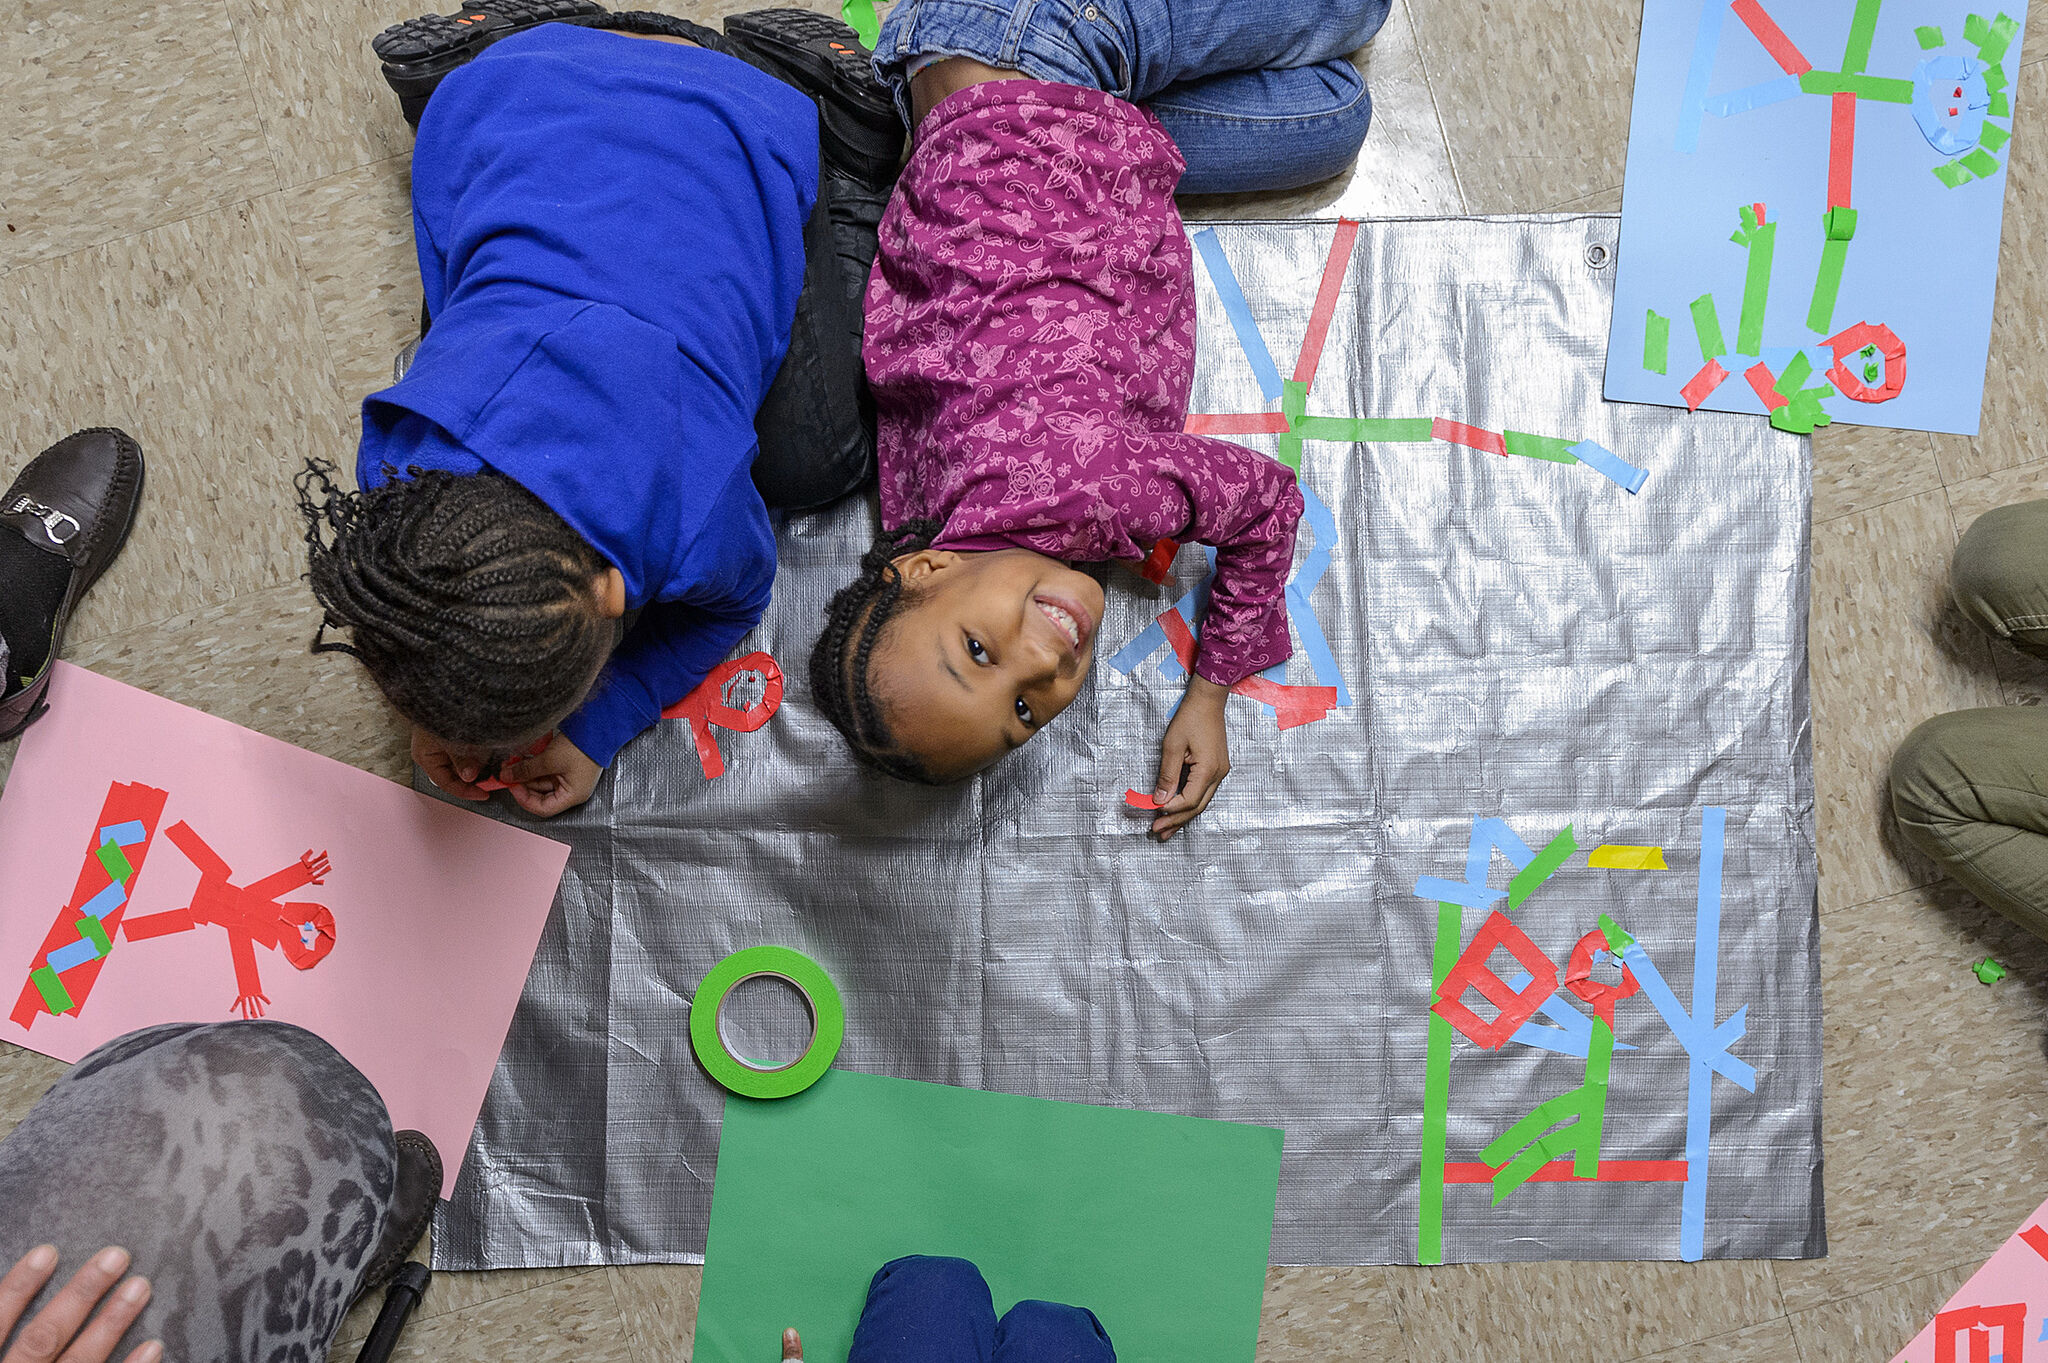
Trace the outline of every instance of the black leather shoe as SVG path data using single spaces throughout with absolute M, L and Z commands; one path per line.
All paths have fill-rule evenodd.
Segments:
M 372 50 L 380 60 L 385 81 L 400 98 L 402 114 L 415 129 L 433 90 L 448 72 L 471 60 L 498 39 L 542 23 L 604 14 L 604 7 L 593 0 L 483 0 L 453 15 L 427 15 L 390 26 L 372 39 Z
M 144 481 L 144 462 L 138 443 L 117 428 L 91 428 L 66 437 L 29 462 L 0 499 L 0 638 L 4 638 L 5 674 L 0 679 L 0 741 L 15 737 L 47 708 L 43 699 L 68 620 L 82 597 L 115 558 L 133 525 Z
M 443 1164 L 433 1141 L 417 1130 L 402 1130 L 395 1133 L 397 1152 L 396 1182 L 384 1233 L 366 1266 L 356 1294 L 356 1300 L 390 1281 L 422 1238 L 430 1222 L 443 1181 Z

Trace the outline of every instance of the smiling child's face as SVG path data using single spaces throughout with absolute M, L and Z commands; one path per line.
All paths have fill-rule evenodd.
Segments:
M 1020 549 L 966 552 L 927 549 L 894 560 L 915 600 L 892 619 L 870 662 L 870 682 L 898 745 L 941 780 L 964 779 L 1028 740 L 1069 705 L 1086 680 L 1104 604 L 1103 588 L 1092 578 L 1038 553 Z

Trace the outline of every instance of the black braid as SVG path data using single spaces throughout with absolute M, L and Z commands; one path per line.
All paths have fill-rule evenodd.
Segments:
M 916 599 L 892 560 L 930 547 L 943 525 L 936 519 L 909 520 L 893 531 L 883 530 L 862 558 L 859 577 L 836 593 L 826 609 L 826 625 L 814 647 L 809 665 L 813 698 L 863 762 L 897 778 L 929 785 L 946 784 L 913 756 L 899 749 L 869 685 L 872 656 L 892 618 Z
M 543 731 L 564 717 L 591 684 L 613 646 L 613 622 L 600 616 L 590 583 L 609 565 L 582 537 L 534 495 L 501 474 L 467 476 L 418 469 L 369 491 L 349 491 L 335 484 L 333 464 L 310 459 L 295 480 L 308 550 L 308 580 L 325 613 L 311 651 L 345 653 L 359 659 L 391 702 L 412 722 L 445 741 L 489 747 L 505 746 Z M 327 641 L 328 627 L 350 629 L 352 644 Z

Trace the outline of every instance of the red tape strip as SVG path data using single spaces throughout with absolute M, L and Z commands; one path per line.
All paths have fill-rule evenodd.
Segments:
M 2048 1259 L 2048 1232 L 2044 1232 L 2040 1225 L 2036 1225 L 2022 1229 L 2017 1236 L 2044 1259 Z
M 1290 428 L 1285 414 L 1277 413 L 1193 414 L 1188 417 L 1184 429 L 1186 433 L 1208 435 L 1283 434 Z
M 1506 457 L 1507 452 L 1503 436 L 1494 432 L 1437 417 L 1432 423 L 1432 435 L 1438 439 Z
M 1162 585 L 1168 578 L 1179 547 L 1179 542 L 1171 538 L 1162 538 L 1155 543 L 1151 553 L 1138 565 L 1137 572 L 1147 580 Z
M 1134 808 L 1151 811 L 1161 808 L 1160 803 L 1154 799 L 1151 794 L 1134 789 L 1128 789 L 1125 799 L 1126 804 Z
M 1690 410 L 1697 411 L 1700 406 L 1730 375 L 1716 360 L 1709 360 L 1680 391 Z
M 1866 322 L 1857 323 L 1825 341 L 1835 356 L 1835 362 L 1826 374 L 1845 398 L 1865 403 L 1879 403 L 1897 397 L 1902 390 L 1907 377 L 1906 346 L 1887 326 Z M 1844 363 L 1846 357 L 1873 345 L 1885 360 L 1885 381 L 1882 387 L 1872 388 Z
M 1308 386 L 1313 382 L 1358 231 L 1358 222 L 1340 218 L 1305 332 L 1293 380 Z
M 1797 76 L 1813 70 L 1812 65 L 1755 0 L 1733 0 L 1731 8 L 1773 58 L 1787 74 Z
M 685 718 L 690 724 L 701 767 L 707 780 L 722 776 L 726 766 L 710 730 L 713 725 L 737 732 L 753 732 L 763 727 L 779 708 L 785 687 L 784 675 L 771 655 L 759 651 L 728 661 L 715 668 L 688 696 L 661 711 L 664 719 Z M 759 674 L 763 680 L 763 695 L 745 707 L 734 707 L 726 702 L 724 691 L 736 677 L 749 672 Z
M 1744 371 L 1744 376 L 1770 412 L 1790 405 L 1790 400 L 1775 388 L 1775 377 L 1761 361 Z
M 1857 98 L 1853 93 L 1839 92 L 1833 95 L 1827 189 L 1827 207 L 1851 207 Z
M 1336 687 L 1285 685 L 1255 674 L 1236 683 L 1230 688 L 1232 692 L 1274 707 L 1279 728 L 1285 730 L 1325 718 L 1337 705 Z M 1180 664 L 1192 672 L 1196 654 L 1196 641 L 1190 628 L 1177 609 L 1169 609 L 1157 619 Z

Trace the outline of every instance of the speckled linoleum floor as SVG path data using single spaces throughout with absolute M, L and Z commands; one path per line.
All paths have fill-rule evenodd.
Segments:
M 81 425 L 117 423 L 139 436 L 151 459 L 149 491 L 133 541 L 75 618 L 67 656 L 107 674 L 392 778 L 407 779 L 401 727 L 355 670 L 305 653 L 315 618 L 299 572 L 288 479 L 305 454 L 349 463 L 359 403 L 417 324 L 407 193 L 409 136 L 367 50 L 372 33 L 407 14 L 394 0 L 14 0 L 0 10 L 0 384 L 7 420 L 0 484 L 47 442 Z M 1273 1269 L 1268 1278 L 1261 1360 L 1793 1360 L 1814 1363 L 1888 1358 L 2048 1191 L 2047 949 L 1992 916 L 1897 840 L 1881 798 L 1889 752 L 1914 722 L 1947 709 L 2041 701 L 2048 672 L 1964 628 L 1946 594 L 1946 562 L 1961 529 L 1988 508 L 2048 490 L 2048 151 L 2028 134 L 2048 92 L 2038 4 L 2023 69 L 1983 435 L 1973 439 L 1835 427 L 1815 437 L 1812 677 L 1823 934 L 1829 1259 L 1806 1262 Z M 1188 204 L 1190 216 L 1413 215 L 1619 208 L 1639 0 L 1403 0 L 1366 56 L 1378 113 L 1364 157 L 1350 177 L 1296 196 Z M 440 1275 L 400 1349 L 406 1359 L 668 1363 L 687 1358 L 699 1270 L 681 1266 Z M 53 1061 L 0 1051 L 0 1132 L 10 1128 L 60 1072 Z M 669 0 L 666 9 L 704 21 L 754 5 L 730 0 Z M 1978 986 L 1966 964 L 1989 951 L 2015 969 L 1996 989 Z M 333 1357 L 349 1360 L 371 1316 L 349 1318 Z

